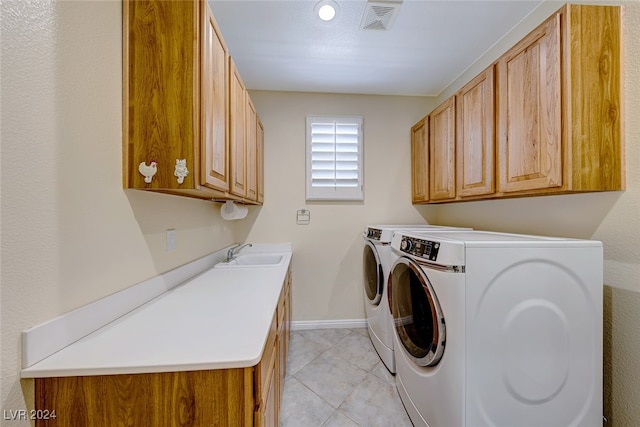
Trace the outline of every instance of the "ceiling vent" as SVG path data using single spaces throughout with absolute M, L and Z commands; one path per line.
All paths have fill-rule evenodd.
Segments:
M 387 2 L 367 2 L 363 18 L 361 24 L 361 30 L 382 30 L 386 31 L 390 29 L 395 20 L 402 2 L 403 1 L 391 1 Z

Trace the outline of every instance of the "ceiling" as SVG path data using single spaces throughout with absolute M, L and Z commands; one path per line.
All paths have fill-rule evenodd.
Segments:
M 542 0 L 508 0 L 499 1 L 477 0 L 406 0 L 400 4 L 395 23 L 387 30 L 361 30 L 360 26 L 367 4 L 367 0 L 336 0 L 339 5 L 337 17 L 332 22 L 323 22 L 314 13 L 315 0 L 208 0 L 230 52 L 248 89 L 338 93 L 436 96 L 521 20 L 540 4 Z

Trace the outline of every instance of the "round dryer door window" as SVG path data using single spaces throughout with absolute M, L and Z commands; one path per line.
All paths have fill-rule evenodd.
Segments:
M 374 305 L 378 305 L 382 297 L 384 281 L 382 267 L 376 248 L 371 242 L 367 241 L 364 247 L 363 258 L 363 272 L 365 293 L 369 302 Z
M 417 364 L 421 366 L 433 366 L 438 364 L 444 352 L 445 338 L 445 324 L 443 315 L 432 286 L 427 276 L 419 265 L 407 257 L 400 257 L 392 268 L 389 279 L 389 302 L 394 321 L 395 330 L 408 356 Z

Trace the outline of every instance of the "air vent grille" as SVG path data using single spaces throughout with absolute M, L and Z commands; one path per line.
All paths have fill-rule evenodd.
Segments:
M 395 20 L 402 2 L 368 2 L 366 6 L 363 18 L 361 24 L 361 30 L 377 30 L 388 31 Z

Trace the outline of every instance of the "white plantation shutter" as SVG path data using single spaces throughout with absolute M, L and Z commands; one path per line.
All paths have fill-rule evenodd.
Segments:
M 363 156 L 362 117 L 337 117 L 307 116 L 307 171 L 306 200 L 363 200 Z

